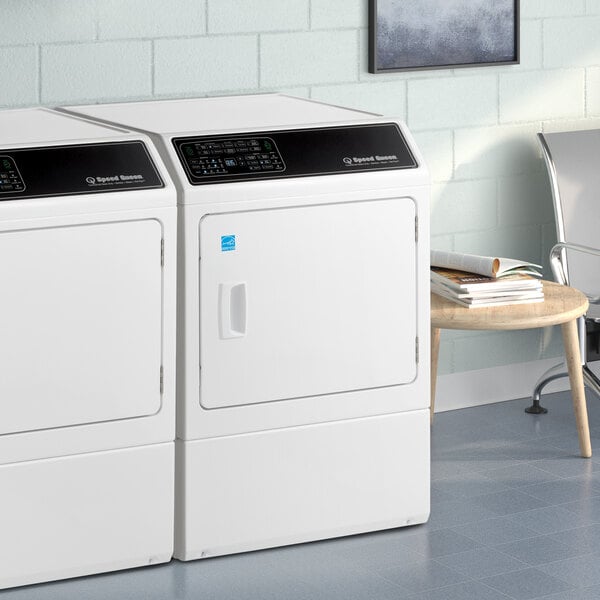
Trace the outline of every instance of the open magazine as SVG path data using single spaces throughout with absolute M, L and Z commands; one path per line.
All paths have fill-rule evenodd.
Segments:
M 525 261 L 506 258 L 484 256 L 447 251 L 431 250 L 431 266 L 463 271 L 482 275 L 494 278 L 498 278 L 510 275 L 521 274 L 532 275 L 530 276 L 541 278 L 541 272 L 542 266 Z

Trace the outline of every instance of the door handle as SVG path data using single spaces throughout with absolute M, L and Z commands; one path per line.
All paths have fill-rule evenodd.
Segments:
M 219 321 L 220 339 L 226 339 L 243 337 L 246 335 L 247 313 L 247 295 L 245 282 L 239 282 L 237 283 L 223 283 L 219 285 L 219 302 L 220 308 Z

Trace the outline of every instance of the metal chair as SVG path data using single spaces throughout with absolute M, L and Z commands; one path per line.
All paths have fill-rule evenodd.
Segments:
M 558 243 L 551 250 L 550 261 L 555 280 L 561 284 L 573 286 L 584 292 L 589 299 L 590 307 L 587 314 L 579 320 L 579 335 L 583 374 L 585 385 L 600 397 L 600 380 L 590 367 L 591 358 L 600 358 L 599 344 L 600 334 L 600 263 L 597 258 L 600 254 L 600 129 L 580 131 L 538 134 L 551 183 Z M 543 388 L 550 382 L 567 375 L 566 365 L 562 363 L 553 367 L 541 376 L 532 393 L 533 405 L 525 410 L 529 413 L 538 414 L 548 412 L 540 404 L 540 398 Z

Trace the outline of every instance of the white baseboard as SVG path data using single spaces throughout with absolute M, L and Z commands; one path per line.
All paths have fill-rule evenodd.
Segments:
M 477 370 L 438 376 L 435 405 L 435 412 L 441 412 L 521 398 L 530 397 L 534 387 L 541 375 L 547 370 L 561 361 L 560 357 Z M 549 383 L 544 392 L 563 391 L 569 389 L 568 377 Z

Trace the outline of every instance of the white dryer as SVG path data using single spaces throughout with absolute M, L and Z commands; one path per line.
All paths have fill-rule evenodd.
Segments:
M 155 149 L 145 135 L 96 124 L 43 109 L 0 111 L 0 588 L 168 561 L 172 555 L 175 408 L 176 192 Z
M 425 522 L 429 513 L 429 177 L 420 154 L 404 124 L 390 119 L 277 94 L 72 107 L 67 110 L 149 133 L 177 183 L 180 204 L 178 310 L 178 400 L 175 557 L 186 560 Z

